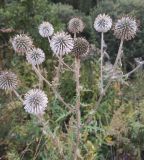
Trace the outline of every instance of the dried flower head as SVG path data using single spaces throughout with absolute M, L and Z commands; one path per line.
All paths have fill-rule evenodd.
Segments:
M 74 17 L 76 18 L 73 18 L 69 21 L 68 26 L 68 28 L 69 32 L 74 33 L 78 33 L 83 31 L 84 27 L 85 27 L 83 21 L 78 17 Z
M 54 35 L 51 40 L 50 45 L 52 50 L 54 54 L 54 55 L 58 56 L 63 55 L 70 53 L 73 48 L 74 44 L 74 41 L 72 37 L 68 34 L 64 32 L 59 32 L 55 34 Z
M 19 34 L 17 35 L 13 38 L 11 40 L 13 48 L 17 53 L 26 53 L 31 47 L 32 49 L 33 44 L 32 39 L 28 36 L 25 34 Z
M 40 24 L 39 29 L 39 34 L 43 37 L 48 37 L 53 35 L 54 31 L 53 25 L 48 22 L 42 22 L 44 23 Z
M 0 89 L 11 90 L 16 88 L 18 84 L 18 80 L 16 75 L 13 73 L 9 71 L 4 71 L 0 72 Z
M 110 30 L 112 26 L 112 19 L 110 18 L 111 17 L 105 14 L 99 14 L 96 18 L 94 22 L 94 27 L 96 31 L 101 32 L 106 32 Z
M 138 26 L 136 20 L 131 17 L 126 16 L 124 17 L 123 17 L 116 22 L 114 28 L 114 35 L 119 39 L 130 40 L 135 37 L 136 33 L 138 29 Z
M 24 103 L 24 108 L 26 111 L 27 112 L 31 114 L 37 115 L 41 115 L 45 113 L 44 112 L 47 106 L 48 100 L 47 96 L 42 90 L 38 89 L 32 89 L 25 94 L 24 102 L 23 105 Z
M 43 61 L 44 63 L 45 57 L 45 53 L 39 48 L 33 48 L 33 49 L 28 51 L 26 55 L 27 60 L 30 64 L 34 65 L 38 65 L 42 63 Z
M 89 51 L 89 44 L 87 40 L 83 38 L 76 38 L 74 41 L 74 48 L 72 50 L 72 54 L 73 52 L 76 56 L 80 55 L 78 56 L 86 55 Z

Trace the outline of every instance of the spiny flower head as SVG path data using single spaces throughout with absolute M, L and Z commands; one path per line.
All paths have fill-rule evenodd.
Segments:
M 6 71 L 1 71 L 0 74 L 0 89 L 11 90 L 16 88 L 18 84 L 18 80 L 16 74 L 12 73 L 14 72 Z
M 74 33 L 78 33 L 83 31 L 84 27 L 85 27 L 83 21 L 78 17 L 74 17 L 76 18 L 73 18 L 69 21 L 68 26 L 68 28 L 69 32 Z
M 33 44 L 32 40 L 28 35 L 24 34 L 19 34 L 17 35 L 13 38 L 11 40 L 13 48 L 17 53 L 26 53 L 31 47 L 32 49 Z
M 39 29 L 39 34 L 43 37 L 48 37 L 52 36 L 54 32 L 54 28 L 53 28 L 52 24 L 51 24 L 48 22 L 44 22 L 40 24 Z
M 123 17 L 116 22 L 114 28 L 114 35 L 119 39 L 130 40 L 135 37 L 137 30 L 138 30 L 138 26 L 136 20 L 131 17 L 127 16 Z
M 27 60 L 30 64 L 34 65 L 38 65 L 42 63 L 43 61 L 44 63 L 45 57 L 45 53 L 39 48 L 34 48 L 30 50 L 29 50 L 26 55 Z
M 89 52 L 89 44 L 87 40 L 83 38 L 76 38 L 74 41 L 74 48 L 72 50 L 72 54 L 73 52 L 76 56 L 80 56 L 85 55 Z
M 32 89 L 26 93 L 24 99 L 24 107 L 25 111 L 31 114 L 39 116 L 37 115 L 40 115 L 44 114 L 44 112 L 47 106 L 48 100 L 47 96 L 42 90 L 38 89 Z
M 112 26 L 112 19 L 110 18 L 111 17 L 105 14 L 99 14 L 96 18 L 94 22 L 94 27 L 96 31 L 101 32 L 106 32 L 110 30 Z
M 72 37 L 68 34 L 64 32 L 57 32 L 52 38 L 50 44 L 52 50 L 54 54 L 54 55 L 58 56 L 63 55 L 70 53 L 73 48 L 74 44 L 74 41 Z

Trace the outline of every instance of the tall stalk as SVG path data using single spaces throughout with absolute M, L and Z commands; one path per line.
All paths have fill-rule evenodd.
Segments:
M 103 46 L 104 40 L 104 34 L 102 31 L 101 36 L 101 58 L 100 71 L 100 89 L 102 95 L 104 90 L 103 89 L 103 59 L 104 55 L 103 48 L 104 44 Z
M 74 150 L 74 160 L 77 160 L 77 153 L 80 141 L 80 133 L 81 123 L 81 119 L 80 104 L 80 80 L 79 82 L 80 74 L 80 59 L 78 55 L 75 57 L 75 70 L 76 86 L 76 117 L 77 121 L 76 128 L 76 144 Z
M 113 72 L 112 77 L 116 69 L 120 58 L 122 53 L 122 49 L 124 40 L 122 38 L 121 40 L 118 52 L 115 62 L 113 67 L 113 71 L 112 74 Z M 93 113 L 95 113 L 101 102 L 104 96 L 112 82 L 112 78 L 110 78 L 105 88 L 104 87 L 104 91 L 103 94 L 101 94 L 96 105 L 96 107 Z

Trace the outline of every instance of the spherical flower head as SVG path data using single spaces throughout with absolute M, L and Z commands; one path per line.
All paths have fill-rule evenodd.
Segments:
M 111 17 L 105 14 L 101 14 L 97 16 L 94 22 L 94 27 L 96 31 L 105 33 L 106 32 L 110 30 L 112 26 L 112 19 L 110 18 Z
M 124 17 L 123 17 L 117 21 L 114 27 L 114 34 L 118 39 L 129 40 L 130 40 L 135 37 L 136 33 L 138 29 L 138 26 L 136 20 L 131 17 L 126 16 Z
M 14 72 L 7 71 L 4 71 L 0 72 L 0 89 L 9 90 L 11 90 L 16 88 L 18 84 L 18 80 L 16 74 L 12 73 Z
M 68 28 L 69 32 L 73 33 L 77 33 L 82 32 L 85 26 L 83 22 L 80 18 L 76 17 L 74 18 L 73 18 L 69 21 L 68 26 Z
M 28 36 L 25 34 L 19 34 L 17 35 L 13 38 L 11 40 L 13 48 L 17 53 L 22 53 L 22 54 L 27 52 L 31 47 L 32 49 L 33 44 L 32 39 Z
M 23 101 L 25 111 L 29 113 L 37 116 L 40 115 L 44 114 L 44 112 L 47 106 L 48 100 L 47 96 L 42 90 L 38 89 L 32 89 L 26 93 L 24 99 L 24 103 Z
M 80 56 L 85 55 L 89 52 L 89 44 L 87 40 L 83 38 L 76 38 L 74 41 L 74 47 L 72 51 L 72 54 L 73 52 L 76 56 Z
M 73 48 L 74 44 L 74 41 L 72 37 L 68 34 L 64 32 L 59 32 L 55 34 L 54 35 L 51 40 L 50 45 L 52 50 L 54 54 L 54 55 L 58 56 L 62 55 L 60 56 L 70 53 Z
M 44 23 L 40 24 L 39 29 L 39 34 L 43 37 L 48 37 L 52 36 L 54 32 L 54 28 L 53 28 L 52 24 L 51 24 L 48 22 L 42 22 Z
M 30 64 L 34 65 L 38 65 L 42 63 L 43 61 L 44 63 L 45 57 L 45 53 L 39 48 L 34 48 L 30 50 L 29 50 L 26 55 L 27 60 Z

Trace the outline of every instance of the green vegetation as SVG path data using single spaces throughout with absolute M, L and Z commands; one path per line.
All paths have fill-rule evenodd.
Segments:
M 135 39 L 124 43 L 123 69 L 125 73 L 135 67 L 134 58 L 141 57 L 143 58 L 144 42 L 144 1 L 140 0 L 98 0 L 96 1 L 90 0 L 6 0 L 1 2 L 0 7 L 0 70 L 9 69 L 13 71 L 18 75 L 20 82 L 18 91 L 24 98 L 24 94 L 31 88 L 38 87 L 38 80 L 30 65 L 26 62 L 25 57 L 14 52 L 9 39 L 18 33 L 28 33 L 33 39 L 36 46 L 41 48 L 46 54 L 46 60 L 43 65 L 43 72 L 49 81 L 53 80 L 54 69 L 58 64 L 57 59 L 53 56 L 47 40 L 41 37 L 38 32 L 38 27 L 42 21 L 49 21 L 54 27 L 56 31 L 67 30 L 67 24 L 70 18 L 77 16 L 81 17 L 85 23 L 86 27 L 81 35 L 85 37 L 90 43 L 96 45 L 96 50 L 94 54 L 83 59 L 81 66 L 81 75 L 80 80 L 82 89 L 81 94 L 81 112 L 83 128 L 81 130 L 81 139 L 78 154 L 78 160 L 140 160 L 144 159 L 144 94 L 144 74 L 142 69 L 135 73 L 128 79 L 126 84 L 122 84 L 115 82 L 109 89 L 106 96 L 103 99 L 95 115 L 90 115 L 90 110 L 93 110 L 99 97 L 99 90 L 98 85 L 100 68 L 98 64 L 99 62 L 100 34 L 94 30 L 93 23 L 96 16 L 101 13 L 105 13 L 110 15 L 115 20 L 125 14 L 134 16 L 139 21 L 139 30 Z M 73 144 L 75 137 L 74 130 L 75 118 L 75 114 L 68 112 L 63 104 L 56 99 L 48 86 L 44 83 L 44 89 L 48 96 L 49 102 L 45 115 L 45 119 L 49 121 L 49 125 L 56 138 L 54 142 L 50 134 L 46 136 L 42 134 L 42 127 L 36 117 L 32 116 L 25 112 L 22 105 L 18 100 L 13 93 L 6 91 L 0 90 L 0 159 L 5 160 L 64 160 L 58 151 L 58 147 L 64 149 L 64 156 L 66 160 L 73 160 Z M 73 79 L 73 74 L 66 70 L 61 76 L 59 89 L 60 93 L 66 102 L 74 105 L 76 100 L 75 82 Z M 105 34 L 105 41 L 108 46 L 107 52 L 109 53 L 112 62 L 114 62 L 120 41 L 113 36 L 113 30 Z M 73 64 L 73 58 L 69 55 L 65 57 L 65 62 L 69 64 Z

